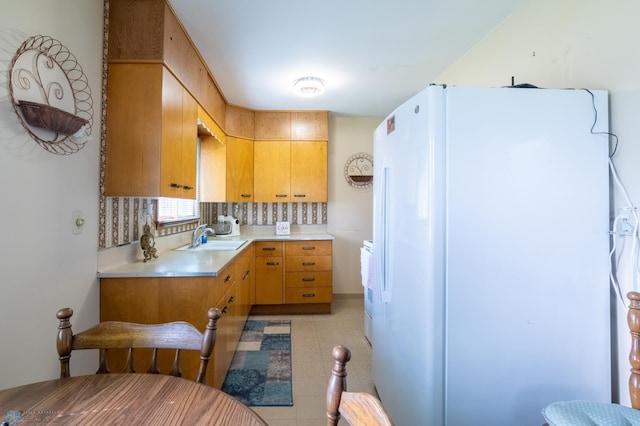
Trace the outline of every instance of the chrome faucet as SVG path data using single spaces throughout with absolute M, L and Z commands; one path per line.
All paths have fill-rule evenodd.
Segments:
M 194 248 L 200 245 L 201 243 L 201 236 L 206 233 L 208 232 L 214 235 L 215 235 L 215 231 L 211 228 L 206 226 L 208 225 L 206 224 L 200 224 L 194 231 L 193 230 L 191 247 Z

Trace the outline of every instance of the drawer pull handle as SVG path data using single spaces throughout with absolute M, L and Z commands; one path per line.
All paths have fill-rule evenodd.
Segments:
M 222 310 L 222 314 L 226 314 L 228 312 L 229 308 L 228 306 L 224 306 Z
M 251 194 L 241 194 L 242 199 L 243 198 L 247 198 L 251 197 Z
M 224 283 L 225 281 L 225 283 L 230 281 L 232 278 L 232 276 L 231 275 L 227 275 L 225 278 Z
M 315 293 L 306 293 L 302 294 L 302 297 L 308 298 L 315 297 Z
M 317 263 L 313 262 L 304 262 L 303 261 L 302 266 L 313 266 Z
M 234 302 L 235 300 L 235 296 L 231 296 L 228 300 L 228 302 L 229 304 Z
M 315 278 L 311 277 L 306 277 L 301 279 L 303 280 L 301 281 L 306 282 L 311 282 L 315 281 Z
M 266 262 L 266 265 L 271 266 L 278 266 L 279 264 L 279 262 Z
M 294 194 L 294 197 L 297 198 L 302 198 L 306 197 L 306 194 Z
M 302 250 L 315 250 L 315 246 L 304 246 L 303 245 Z
M 289 195 L 285 194 L 276 194 L 276 196 L 275 194 L 276 198 L 285 198 Z
M 183 189 L 186 190 L 190 190 L 194 189 L 193 187 L 189 186 L 185 186 L 187 185 L 183 186 Z
M 277 249 L 274 247 L 263 247 L 262 250 L 265 251 L 274 251 Z
M 180 188 L 183 186 L 178 183 L 176 183 L 172 182 L 170 185 L 171 188 Z
M 250 274 L 250 270 L 247 270 L 242 279 L 243 281 L 247 279 Z

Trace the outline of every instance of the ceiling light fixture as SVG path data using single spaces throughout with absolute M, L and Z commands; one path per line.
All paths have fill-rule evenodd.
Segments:
M 307 76 L 294 80 L 294 90 L 298 95 L 306 97 L 312 97 L 320 95 L 325 92 L 324 80 L 316 77 Z

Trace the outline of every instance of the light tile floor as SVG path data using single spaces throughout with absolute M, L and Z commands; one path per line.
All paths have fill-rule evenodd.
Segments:
M 364 314 L 363 297 L 354 295 L 335 295 L 332 307 L 332 314 L 321 315 L 251 316 L 256 319 L 290 319 L 292 323 L 292 347 L 293 393 L 294 405 L 290 407 L 252 407 L 270 426 L 326 426 L 326 390 L 333 363 L 331 353 L 334 346 L 341 344 L 351 348 L 352 357 L 347 366 L 347 381 L 349 391 L 367 392 L 375 394 L 371 371 L 371 348 L 364 335 Z M 347 425 L 342 420 L 339 425 Z

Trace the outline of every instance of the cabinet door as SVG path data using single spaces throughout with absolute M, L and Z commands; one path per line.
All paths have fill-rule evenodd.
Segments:
M 182 166 L 181 152 L 182 148 L 182 95 L 183 89 L 179 82 L 174 78 L 166 68 L 163 68 L 162 101 L 162 128 L 161 165 L 160 196 L 179 198 L 181 194 Z
M 162 145 L 160 191 L 160 196 L 179 198 L 190 198 L 195 199 L 197 119 L 197 105 L 195 101 L 177 80 L 171 74 L 165 67 L 163 71 L 162 98 Z
M 181 198 L 196 199 L 197 163 L 197 103 L 187 90 L 183 89 L 182 108 L 182 133 L 181 156 L 181 175 L 182 193 Z
M 162 120 L 162 89 L 163 67 L 159 64 L 110 64 L 108 70 L 108 99 L 107 112 L 105 196 L 159 196 Z
M 249 202 L 253 201 L 254 172 L 254 144 L 252 140 L 242 138 L 228 137 L 226 148 L 226 201 L 245 202 Z
M 255 303 L 259 305 L 262 304 L 282 304 L 284 300 L 283 283 L 283 257 L 284 249 L 283 242 L 267 241 L 269 242 L 255 242 Z
M 254 129 L 255 139 L 260 140 L 291 140 L 291 113 L 287 111 L 256 111 L 255 114 Z
M 328 140 L 328 111 L 291 111 L 291 140 Z
M 256 292 L 256 304 L 283 304 L 283 264 L 282 257 L 257 257 L 255 266 L 256 276 L 255 282 Z
M 291 192 L 291 201 L 296 202 L 323 202 L 327 201 L 327 142 L 323 141 L 291 141 L 291 184 L 290 188 Z
M 286 202 L 291 200 L 290 193 L 290 141 L 269 141 L 257 140 L 254 144 L 254 201 L 259 202 Z

